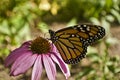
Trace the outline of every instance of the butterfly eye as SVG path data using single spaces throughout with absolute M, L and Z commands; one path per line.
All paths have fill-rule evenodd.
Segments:
M 79 62 L 80 60 L 86 56 L 87 48 L 89 45 L 98 40 L 104 37 L 105 35 L 105 29 L 103 27 L 95 25 L 88 25 L 85 24 L 81 25 L 77 25 L 72 27 L 64 28 L 55 32 L 51 30 L 49 30 L 49 31 L 51 38 L 52 42 L 54 43 L 58 50 L 60 54 L 64 61 L 68 64 L 75 64 Z

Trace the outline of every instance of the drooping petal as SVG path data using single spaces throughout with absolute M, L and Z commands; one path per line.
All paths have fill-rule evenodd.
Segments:
M 56 47 L 52 42 L 51 45 L 51 52 L 57 52 L 58 54 L 58 51 Z
M 18 58 L 12 66 L 11 71 L 11 73 L 10 74 L 14 76 L 21 74 L 25 72 L 33 65 L 36 58 L 37 58 L 37 54 L 32 55 L 31 53 L 25 53 L 27 54 L 23 56 L 23 55 Z
M 18 69 L 18 67 L 22 62 L 23 64 L 23 60 L 24 61 L 33 54 L 30 52 L 26 52 L 28 53 L 25 53 L 22 55 L 17 59 L 16 60 L 13 64 L 11 68 L 11 72 L 13 72 L 17 67 Z
M 40 80 L 41 75 L 42 71 L 42 64 L 41 55 L 38 55 L 38 56 L 35 62 L 32 73 L 32 79 L 30 80 Z
M 51 54 L 51 59 L 52 57 L 53 61 L 57 63 L 64 74 L 67 80 L 70 75 L 70 72 L 68 66 L 62 59 L 62 58 L 54 53 L 55 54 Z
M 55 80 L 56 71 L 55 66 L 52 61 L 50 57 L 47 55 L 42 54 L 44 55 L 42 55 L 43 59 L 43 63 L 45 67 L 46 72 L 49 79 L 50 80 Z
M 53 61 L 57 63 L 66 77 L 66 79 L 70 76 L 70 72 L 68 66 L 63 60 L 60 55 L 60 53 L 58 53 L 58 51 L 55 45 L 51 43 L 52 48 L 51 53 L 51 57 L 53 60 Z
M 56 77 L 57 70 L 56 72 L 56 65 L 55 64 L 49 55 L 46 55 L 48 58 L 49 63 L 53 72 L 53 73 Z M 48 54 L 50 54 L 49 52 Z
M 6 58 L 5 63 L 5 67 L 7 67 L 13 63 L 17 58 L 28 51 L 29 44 L 28 46 L 28 44 L 30 43 L 26 42 L 25 41 L 24 45 L 23 45 L 20 47 L 11 52 L 11 54 Z
M 54 44 L 51 44 L 52 47 L 51 52 L 53 54 L 57 56 L 62 60 L 61 56 L 56 47 Z

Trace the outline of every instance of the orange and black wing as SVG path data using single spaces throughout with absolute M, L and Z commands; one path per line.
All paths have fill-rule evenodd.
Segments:
M 74 64 L 78 63 L 81 59 L 85 57 L 87 51 L 87 47 L 92 43 L 99 39 L 101 39 L 105 34 L 105 29 L 103 27 L 95 25 L 76 25 L 71 27 L 70 27 L 59 30 L 55 32 L 51 30 L 49 30 L 51 37 L 52 42 L 54 43 L 62 57 L 64 61 L 68 64 Z

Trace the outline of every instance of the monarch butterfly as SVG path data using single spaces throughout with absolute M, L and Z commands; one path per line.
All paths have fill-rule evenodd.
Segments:
M 80 24 L 82 25 L 78 25 L 67 27 L 69 28 L 64 28 L 55 32 L 56 31 L 49 30 L 50 38 L 50 40 L 54 43 L 63 59 L 65 63 L 70 64 L 75 64 L 79 62 L 80 60 L 86 56 L 87 48 L 88 46 L 97 40 L 98 40 L 104 37 L 105 35 L 105 29 L 103 27 L 96 25 L 84 24 Z

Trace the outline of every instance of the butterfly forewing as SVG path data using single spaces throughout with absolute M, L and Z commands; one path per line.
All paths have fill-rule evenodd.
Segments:
M 52 42 L 56 45 L 56 46 L 64 61 L 68 64 L 74 64 L 78 63 L 81 59 L 85 57 L 87 51 L 87 47 L 91 44 L 97 40 L 102 38 L 103 36 L 104 38 L 105 33 L 105 29 L 103 27 L 95 25 L 89 25 L 83 24 L 85 25 L 77 25 L 70 27 L 59 30 L 55 32 L 51 30 L 48 32 L 50 33 Z

